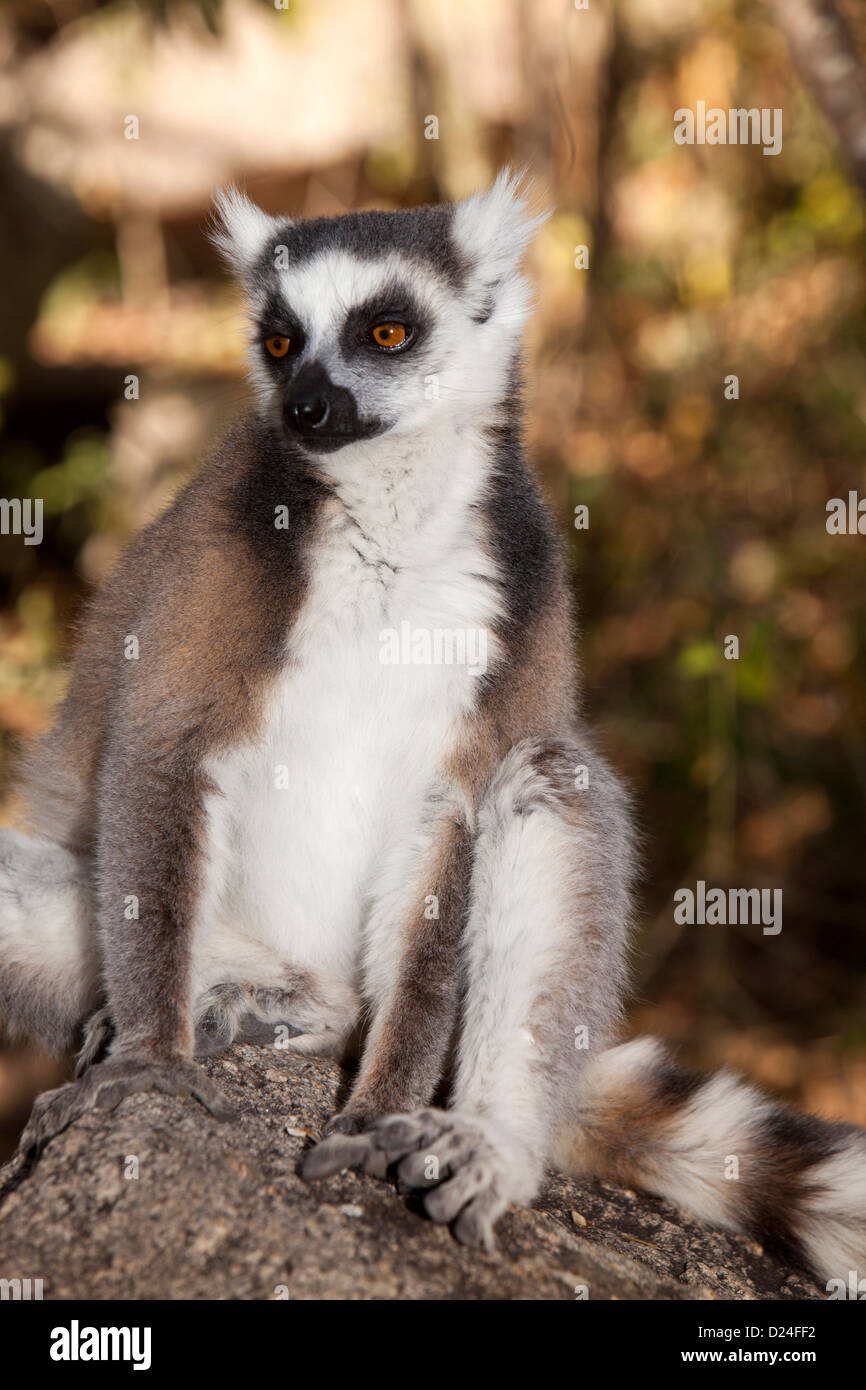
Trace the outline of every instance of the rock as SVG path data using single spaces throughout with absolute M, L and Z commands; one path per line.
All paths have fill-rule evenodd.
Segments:
M 240 1045 L 203 1065 L 239 1108 L 237 1124 L 219 1124 L 195 1103 L 152 1094 L 129 1097 L 112 1113 L 92 1112 L 50 1143 L 35 1163 L 17 1156 L 0 1171 L 0 1278 L 41 1278 L 48 1299 L 571 1299 L 822 1298 L 808 1278 L 772 1260 L 751 1242 L 702 1228 L 662 1201 L 595 1183 L 577 1183 L 554 1174 L 533 1210 L 512 1209 L 500 1224 L 498 1252 L 491 1256 L 460 1247 L 448 1231 L 424 1218 L 418 1201 L 401 1198 L 392 1185 L 350 1171 L 310 1186 L 297 1173 L 298 1158 L 337 1107 L 346 1083 L 335 1063 Z

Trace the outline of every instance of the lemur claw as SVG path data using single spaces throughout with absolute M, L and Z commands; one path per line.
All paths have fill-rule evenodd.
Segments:
M 36 1154 L 49 1141 L 90 1110 L 112 1110 L 126 1097 L 139 1092 L 156 1091 L 163 1094 L 196 1099 L 218 1120 L 227 1120 L 235 1117 L 236 1112 L 221 1092 L 200 1068 L 185 1060 L 158 1063 L 121 1057 L 110 1057 L 85 1071 L 80 1078 L 38 1097 L 20 1141 L 20 1151 L 26 1154 Z
M 408 1114 L 387 1116 L 371 1122 L 365 1133 L 331 1133 L 307 1153 L 302 1163 L 302 1175 L 308 1179 L 324 1178 L 352 1166 L 372 1175 L 385 1177 L 387 1169 L 395 1166 L 399 1190 L 404 1193 L 423 1192 L 426 1213 L 436 1222 L 451 1224 L 454 1235 L 461 1243 L 493 1253 L 496 1246 L 494 1230 L 497 1221 L 512 1200 L 519 1200 L 519 1194 L 509 1191 L 516 1157 L 480 1118 L 447 1111 L 428 1109 Z

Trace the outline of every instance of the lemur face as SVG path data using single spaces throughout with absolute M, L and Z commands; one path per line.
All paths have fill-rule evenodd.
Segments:
M 455 205 L 395 212 L 362 212 L 304 222 L 269 217 L 235 190 L 218 196 L 216 242 L 239 273 L 250 303 L 250 370 L 263 407 L 294 443 L 321 460 L 340 452 L 342 468 L 361 447 L 366 457 L 382 436 L 404 437 L 446 422 L 455 427 L 485 415 L 508 395 L 512 368 L 528 306 L 528 288 L 518 269 L 523 250 L 542 218 L 528 219 L 514 179 L 504 174 L 488 192 Z

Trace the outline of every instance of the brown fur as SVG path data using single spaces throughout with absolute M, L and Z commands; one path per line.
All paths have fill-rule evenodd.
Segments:
M 303 476 L 279 477 L 279 455 L 267 474 L 267 441 L 251 420 L 242 423 L 165 514 L 136 539 L 88 611 L 59 721 L 29 764 L 29 790 L 37 826 L 71 848 L 92 851 L 97 840 L 96 871 L 105 949 L 105 978 L 118 1035 L 159 1054 L 192 1051 L 192 1022 L 188 992 L 190 933 L 198 890 L 205 796 L 212 789 L 203 770 L 206 756 L 253 733 L 267 684 L 279 671 L 286 638 L 305 591 L 304 551 L 298 535 L 313 530 L 324 490 Z M 292 500 L 292 532 L 274 529 L 274 506 Z M 123 904 L 132 896 L 139 899 L 139 920 L 126 921 Z M 124 642 L 129 635 L 138 639 L 139 659 L 125 659 Z M 62 798 L 57 798 L 55 768 L 60 768 Z

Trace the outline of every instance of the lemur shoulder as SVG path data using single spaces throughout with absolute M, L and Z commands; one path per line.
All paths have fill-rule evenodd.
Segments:
M 678 1202 L 706 1221 L 755 1234 L 828 1277 L 866 1266 L 866 1134 L 791 1113 L 727 1074 L 703 1078 L 682 1073 L 651 1039 L 619 1044 L 635 856 L 627 794 L 591 739 L 580 712 L 570 594 L 556 530 L 523 452 L 519 344 L 530 301 L 520 259 L 536 227 L 514 181 L 503 174 L 488 192 L 451 206 L 300 221 L 270 217 L 234 191 L 219 198 L 217 240 L 246 290 L 256 405 L 163 515 L 136 539 L 90 607 L 57 723 L 31 759 L 27 782 L 34 832 L 3 831 L 0 846 L 0 1014 L 9 1030 L 63 1050 L 80 1043 L 79 1079 L 38 1099 L 22 1143 L 36 1149 L 88 1108 L 148 1087 L 195 1097 L 219 1117 L 227 1104 L 194 1059 L 242 1039 L 272 1043 L 279 1028 L 293 1051 L 341 1056 L 361 1037 L 360 1062 L 347 1103 L 304 1164 L 310 1179 L 350 1165 L 397 1173 L 462 1241 L 488 1246 L 505 1207 L 534 1200 L 548 1165 L 643 1187 Z M 483 660 L 383 660 L 383 633 L 443 634 L 483 634 Z M 739 1181 L 726 1180 L 728 1155 L 739 1156 Z

